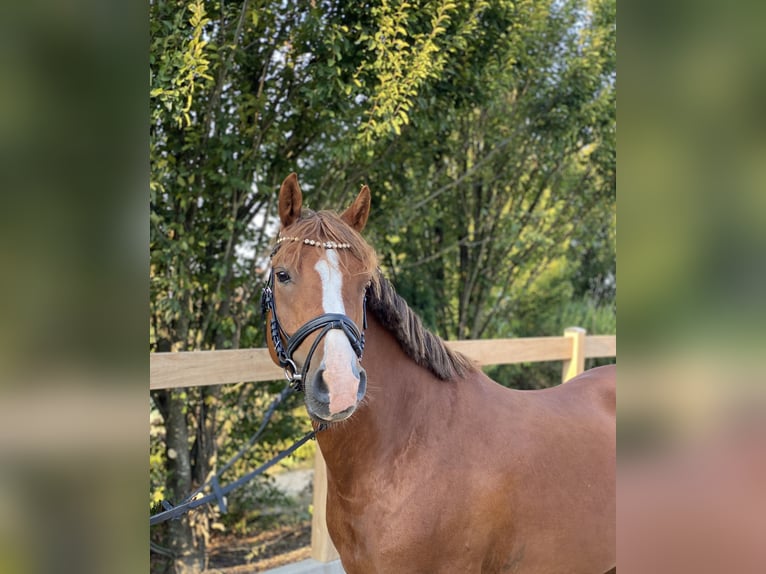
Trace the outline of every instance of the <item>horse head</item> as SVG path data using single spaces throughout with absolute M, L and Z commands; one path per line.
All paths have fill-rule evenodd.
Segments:
M 318 422 L 333 422 L 346 419 L 354 412 L 364 396 L 366 388 L 366 373 L 361 364 L 366 323 L 365 297 L 367 289 L 376 276 L 377 260 L 374 250 L 359 235 L 366 223 L 370 208 L 370 190 L 364 185 L 353 203 L 341 215 L 328 211 L 315 212 L 304 208 L 297 176 L 293 173 L 284 180 L 279 194 L 279 216 L 282 224 L 271 259 L 271 271 L 263 302 L 267 323 L 267 343 L 273 360 L 284 368 L 288 378 L 305 391 L 305 401 L 309 415 Z

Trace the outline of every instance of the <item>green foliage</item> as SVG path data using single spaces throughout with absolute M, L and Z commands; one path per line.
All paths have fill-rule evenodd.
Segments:
M 168 114 L 171 120 L 177 127 L 190 126 L 192 122 L 190 114 L 195 87 L 200 84 L 204 90 L 204 80 L 210 81 L 214 80 L 207 72 L 210 65 L 205 49 L 207 42 L 202 39 L 203 31 L 210 23 L 202 0 L 198 0 L 189 4 L 187 8 L 190 13 L 188 19 L 184 19 L 185 14 L 181 9 L 177 12 L 171 23 L 167 21 L 162 22 L 171 32 L 160 35 L 154 35 L 150 50 L 151 64 L 156 65 L 156 71 L 150 75 L 151 79 L 150 98 L 158 100 L 161 105 L 154 104 L 152 110 L 152 122 L 162 121 L 161 114 Z M 152 23 L 160 25 L 155 19 Z
M 424 309 L 425 319 L 445 337 L 466 338 L 518 335 L 513 325 L 526 320 L 523 298 L 541 276 L 557 265 L 568 281 L 593 259 L 592 236 L 599 235 L 598 254 L 613 252 L 613 235 L 614 181 L 612 173 L 614 126 L 614 70 L 602 29 L 583 17 L 578 3 L 559 4 L 494 2 L 481 13 L 472 41 L 446 63 L 442 77 L 421 90 L 418 107 L 411 114 L 412 128 L 402 133 L 394 149 L 380 147 L 370 179 L 388 184 L 373 214 L 373 225 L 397 231 L 376 239 L 386 267 L 402 290 Z M 598 284 L 578 287 L 580 297 L 607 281 L 614 259 L 603 255 Z M 397 244 L 386 244 L 389 237 L 396 237 Z
M 441 41 L 447 32 L 453 15 L 458 10 L 458 4 L 449 0 L 421 7 L 402 1 L 394 3 L 384 0 L 370 11 L 377 21 L 377 29 L 373 35 L 362 34 L 357 42 L 365 43 L 367 49 L 375 54 L 375 58 L 362 64 L 354 76 L 354 83 L 361 88 L 360 76 L 371 75 L 376 78 L 365 120 L 359 130 L 360 141 L 367 146 L 379 139 L 392 134 L 401 135 L 401 128 L 410 123 L 409 115 L 416 97 L 427 80 L 439 78 L 451 51 L 449 45 L 456 46 L 465 42 L 465 37 L 473 31 L 472 19 L 451 34 L 447 41 Z M 473 9 L 473 17 L 487 4 L 479 1 Z M 419 31 L 425 22 L 425 31 Z

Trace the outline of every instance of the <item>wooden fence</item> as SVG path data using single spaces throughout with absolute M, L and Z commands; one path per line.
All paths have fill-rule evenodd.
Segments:
M 150 389 L 157 389 L 278 380 L 283 378 L 283 371 L 272 362 L 266 348 L 252 349 L 171 353 L 154 353 L 150 355 Z M 549 361 L 563 361 L 562 372 L 562 383 L 584 371 L 585 358 L 616 357 L 616 335 L 587 336 L 584 329 L 577 327 L 566 328 L 562 337 L 451 341 L 447 343 L 449 347 L 464 354 L 484 366 Z M 320 452 L 318 448 L 315 463 L 312 529 L 312 557 L 319 562 L 328 562 L 338 558 L 328 534 L 325 522 L 326 496 L 326 469 Z

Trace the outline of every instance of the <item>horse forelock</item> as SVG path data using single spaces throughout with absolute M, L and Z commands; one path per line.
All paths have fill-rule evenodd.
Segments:
M 425 328 L 420 318 L 396 292 L 392 284 L 379 274 L 378 278 L 371 288 L 367 303 L 369 309 L 388 331 L 392 333 L 408 356 L 414 360 L 417 364 L 426 368 L 438 378 L 444 380 L 459 378 L 471 372 L 476 371 L 477 367 L 465 356 L 448 348 L 442 339 Z
M 378 260 L 374 249 L 363 239 L 361 235 L 344 222 L 337 214 L 331 211 L 323 211 L 315 212 L 304 208 L 300 219 L 281 231 L 280 235 L 320 241 L 329 241 L 349 246 L 339 251 L 348 252 L 361 263 L 361 269 L 357 272 L 369 274 L 375 282 L 377 275 Z M 282 263 L 295 266 L 301 257 L 304 249 L 321 249 L 320 247 L 308 246 L 300 242 L 286 242 L 279 245 L 279 259 Z M 348 265 L 344 265 L 343 257 L 339 265 L 347 270 Z

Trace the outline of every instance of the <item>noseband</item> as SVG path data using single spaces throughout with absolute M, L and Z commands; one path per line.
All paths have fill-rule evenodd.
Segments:
M 333 329 L 342 331 L 349 341 L 351 346 L 358 358 L 362 358 L 365 343 L 364 332 L 359 330 L 354 321 L 344 314 L 334 313 L 325 313 L 305 323 L 292 335 L 288 335 L 284 330 L 278 320 L 274 296 L 274 274 L 272 269 L 269 274 L 268 280 L 262 291 L 261 305 L 264 318 L 269 311 L 271 314 L 267 337 L 270 336 L 279 364 L 284 370 L 286 378 L 296 390 L 302 390 L 313 354 L 321 340 Z M 320 333 L 312 344 L 300 373 L 293 357 L 294 353 L 307 337 L 316 331 Z M 366 293 L 363 302 L 363 329 L 367 329 L 366 310 Z M 271 257 L 276 253 L 275 249 Z

